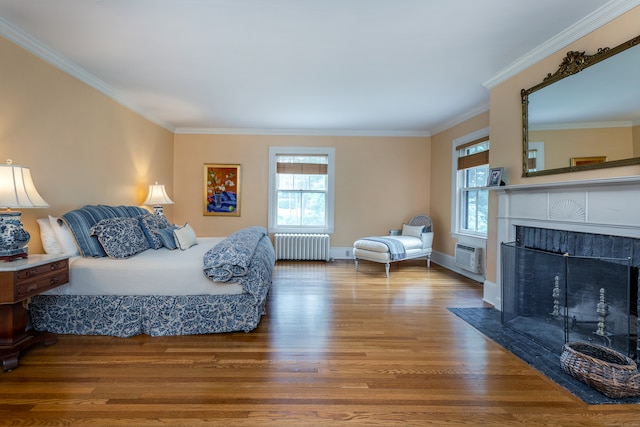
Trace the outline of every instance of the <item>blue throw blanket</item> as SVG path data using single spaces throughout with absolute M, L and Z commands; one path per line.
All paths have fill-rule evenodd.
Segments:
M 406 257 L 406 252 L 403 244 L 399 241 L 391 237 L 375 236 L 377 237 L 368 237 L 361 240 L 369 240 L 379 242 L 384 244 L 388 247 L 391 261 L 401 260 Z
M 256 226 L 251 226 L 232 234 L 205 253 L 203 259 L 205 275 L 215 281 L 224 282 L 241 277 L 246 275 L 250 264 L 257 246 L 261 239 L 267 235 L 267 231 L 264 227 Z

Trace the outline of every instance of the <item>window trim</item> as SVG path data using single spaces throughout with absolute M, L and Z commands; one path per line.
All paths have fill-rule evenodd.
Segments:
M 461 194 L 458 179 L 459 173 L 458 166 L 459 152 L 460 146 L 477 142 L 481 139 L 489 137 L 489 128 L 487 127 L 455 139 L 452 141 L 451 196 L 451 235 L 455 238 L 465 237 L 472 239 L 477 239 L 484 243 L 487 238 L 487 234 L 483 233 L 475 233 L 462 230 L 461 225 L 461 218 L 460 214 L 461 204 Z
M 268 231 L 271 233 L 321 233 L 332 234 L 334 231 L 334 212 L 335 190 L 335 148 L 331 147 L 311 147 L 278 146 L 274 147 L 269 147 L 269 180 L 268 203 Z M 279 226 L 276 224 L 277 214 L 277 193 L 276 189 L 277 159 L 281 155 L 298 155 L 302 156 L 321 155 L 327 156 L 327 185 L 326 212 L 327 220 L 326 227 Z

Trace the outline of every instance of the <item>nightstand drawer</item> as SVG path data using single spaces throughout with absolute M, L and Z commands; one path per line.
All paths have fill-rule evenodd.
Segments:
M 43 256 L 36 255 L 24 261 L 17 261 L 14 263 L 8 263 L 0 267 L 0 304 L 9 304 L 21 301 L 45 291 L 55 288 L 68 282 L 69 278 L 69 263 L 68 258 L 59 259 L 53 259 L 48 262 L 42 260 Z
M 46 275 L 48 273 L 59 271 L 66 271 L 68 266 L 68 258 L 63 260 L 57 261 L 41 265 L 36 266 L 26 269 L 18 271 L 16 273 L 17 284 L 33 279 L 35 277 Z
M 44 275 L 39 275 L 34 278 L 16 283 L 16 295 L 17 299 L 23 299 L 38 294 L 47 290 L 52 289 L 68 282 L 68 270 L 62 269 L 64 270 L 53 270 L 55 272 Z

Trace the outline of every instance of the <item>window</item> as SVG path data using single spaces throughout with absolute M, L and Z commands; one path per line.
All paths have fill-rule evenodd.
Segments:
M 456 216 L 455 227 L 457 233 L 472 235 L 480 237 L 486 237 L 488 229 L 488 191 L 486 187 L 489 170 L 489 137 L 483 137 L 456 146 L 455 150 L 457 161 L 455 180 L 455 207 L 454 211 Z
M 270 147 L 269 204 L 269 232 L 292 232 L 333 233 L 334 177 L 334 168 L 335 148 L 279 147 Z
M 544 142 L 537 142 L 529 141 L 528 145 L 529 149 L 527 151 L 527 172 L 533 172 L 545 169 L 544 160 Z

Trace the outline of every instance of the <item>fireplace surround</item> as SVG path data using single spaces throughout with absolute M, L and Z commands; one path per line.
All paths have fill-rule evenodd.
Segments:
M 629 314 L 637 317 L 638 269 L 640 265 L 640 176 L 594 180 L 576 181 L 500 187 L 496 191 L 498 196 L 497 241 L 497 284 L 485 283 L 484 300 L 503 310 L 504 297 L 511 298 L 512 287 L 501 288 L 503 271 L 500 254 L 502 244 L 509 242 L 529 249 L 560 256 L 566 253 L 580 257 L 593 258 L 615 258 L 629 261 L 629 272 L 624 279 L 615 280 L 629 283 Z M 636 320 L 629 334 L 635 334 Z M 594 267 L 599 261 L 585 263 Z M 635 343 L 629 352 L 633 352 L 638 348 Z M 625 305 L 616 300 L 615 306 Z

